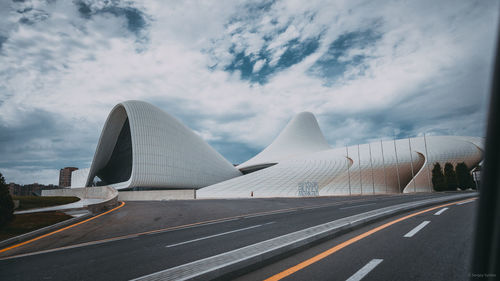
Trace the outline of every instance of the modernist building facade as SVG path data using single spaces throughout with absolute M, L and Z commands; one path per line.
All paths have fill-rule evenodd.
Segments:
M 153 189 L 158 188 L 187 189 L 200 188 L 230 179 L 242 175 L 237 169 L 195 133 L 184 125 L 180 121 L 153 105 L 140 101 L 129 101 L 118 104 L 114 107 L 105 122 L 88 176 L 86 186 L 91 186 L 96 175 L 104 183 L 118 189 Z
M 139 101 L 128 101 L 119 104 L 112 110 L 103 128 L 92 164 L 88 172 L 86 186 L 91 186 L 96 175 L 105 183 L 119 189 L 132 190 L 155 189 L 197 189 L 197 198 L 274 197 L 287 197 L 420 192 L 432 191 L 430 171 L 434 163 L 454 163 L 465 162 L 471 169 L 481 161 L 483 151 L 482 138 L 449 136 L 434 136 L 382 141 L 347 147 L 331 148 L 323 135 L 313 114 L 306 112 L 296 115 L 272 143 L 256 156 L 235 167 L 196 134 L 176 119 L 155 106 Z

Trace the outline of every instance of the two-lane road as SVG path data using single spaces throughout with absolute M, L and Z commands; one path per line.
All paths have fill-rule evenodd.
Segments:
M 77 280 L 127 280 L 239 248 L 330 221 L 360 213 L 393 205 L 427 198 L 443 196 L 443 194 L 419 194 L 417 195 L 365 197 L 361 198 L 354 197 L 347 200 L 335 201 L 314 205 L 279 210 L 268 212 L 260 212 L 202 223 L 164 229 L 160 231 L 146 232 L 139 235 L 130 235 L 98 241 L 93 241 L 62 248 L 50 249 L 46 251 L 25 254 L 0 260 L 0 280 L 65 280 L 69 278 Z M 226 204 L 237 204 L 229 199 Z
M 322 258 L 313 259 L 352 238 L 363 234 L 379 226 L 398 219 L 404 215 L 391 218 L 362 228 L 319 245 L 248 274 L 239 278 L 239 280 L 263 280 L 267 278 L 271 280 L 280 280 L 279 274 L 287 271 L 292 272 L 281 280 L 345 280 L 351 281 L 364 280 L 468 280 L 474 228 L 474 223 L 477 201 L 470 201 L 466 203 L 456 204 L 421 214 L 399 222 L 368 236 L 344 248 Z M 297 265 L 310 261 L 306 267 L 293 272 Z

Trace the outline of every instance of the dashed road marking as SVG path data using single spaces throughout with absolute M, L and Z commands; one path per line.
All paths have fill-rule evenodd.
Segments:
M 382 259 L 373 259 L 359 270 L 356 273 L 346 280 L 347 281 L 358 281 L 362 279 L 377 266 L 384 260 Z
M 256 225 L 239 229 L 234 230 L 221 233 L 207 236 L 182 242 L 168 245 L 166 247 L 168 248 L 182 245 L 190 243 L 208 239 L 212 238 L 229 234 L 238 232 L 255 228 L 274 223 L 275 222 L 268 222 L 268 223 Z
M 412 237 L 422 229 L 428 224 L 431 222 L 429 221 L 425 221 L 423 222 L 406 234 L 403 236 L 408 238 Z
M 438 216 L 439 215 L 440 215 L 445 211 L 449 209 L 449 208 L 446 207 L 442 209 L 435 213 L 434 215 Z

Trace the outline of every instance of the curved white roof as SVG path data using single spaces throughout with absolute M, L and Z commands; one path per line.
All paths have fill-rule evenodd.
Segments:
M 143 101 L 126 101 L 115 106 L 109 115 L 103 128 L 89 173 L 86 186 L 90 186 L 95 176 L 104 177 L 104 181 L 117 189 L 132 188 L 198 188 L 226 180 L 241 175 L 239 171 L 201 138 L 178 120 L 157 107 Z
M 283 130 L 273 142 L 261 152 L 249 160 L 236 167 L 239 169 L 243 169 L 255 166 L 277 163 L 281 160 L 287 159 L 299 155 L 319 151 L 326 150 L 331 148 L 323 135 L 315 117 L 311 112 L 303 112 L 296 115 L 286 126 Z
M 198 198 L 265 197 L 287 197 L 414 192 L 428 192 L 432 190 L 430 170 L 437 161 L 441 164 L 465 162 L 470 169 L 482 160 L 483 138 L 452 136 L 434 136 L 376 142 L 360 145 L 332 149 L 326 141 L 312 113 L 304 112 L 294 117 L 274 141 L 258 155 L 237 167 L 243 170 L 258 170 L 244 175 L 196 134 L 175 118 L 153 105 L 138 101 L 128 101 L 116 105 L 110 113 L 102 131 L 90 170 L 86 185 L 90 185 L 95 176 L 99 176 L 106 183 L 118 189 L 163 188 L 200 188 L 197 192 Z M 256 169 L 275 164 L 262 170 Z
M 427 192 L 433 191 L 430 172 L 435 162 L 439 162 L 443 166 L 447 161 L 455 165 L 460 162 L 465 162 L 470 169 L 481 161 L 483 152 L 480 138 L 448 136 L 427 136 L 427 150 L 423 137 L 375 142 L 367 144 L 323 150 L 280 160 L 274 166 L 203 188 L 197 191 L 197 197 L 205 198 L 263 197 L 289 197 L 333 195 Z

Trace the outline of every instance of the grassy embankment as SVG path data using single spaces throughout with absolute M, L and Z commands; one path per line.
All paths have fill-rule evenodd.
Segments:
M 42 212 L 44 213 L 17 214 L 12 222 L 0 230 L 0 240 L 8 239 L 8 238 L 16 236 L 41 228 L 63 221 L 72 217 L 62 212 Z M 16 210 L 23 210 L 35 208 L 39 208 L 60 205 L 72 203 L 78 201 L 79 197 L 47 197 L 25 196 L 13 196 L 13 200 L 20 200 L 20 206 Z
M 13 200 L 20 200 L 20 206 L 16 211 L 36 208 L 40 208 L 60 205 L 72 203 L 81 200 L 77 197 L 73 197 L 53 196 L 48 197 L 34 196 L 13 196 Z

